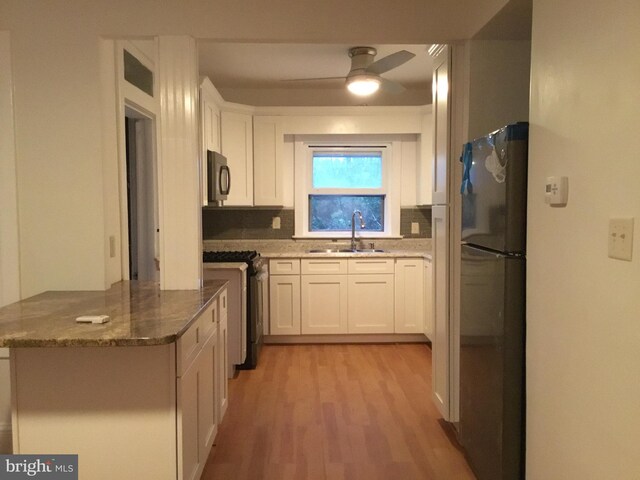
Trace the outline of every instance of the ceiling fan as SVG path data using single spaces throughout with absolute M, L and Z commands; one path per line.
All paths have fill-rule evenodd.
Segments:
M 405 63 L 413 58 L 415 54 L 405 50 L 401 50 L 375 61 L 374 58 L 377 53 L 376 49 L 372 47 L 351 47 L 348 52 L 351 59 L 351 68 L 349 72 L 346 76 L 338 77 L 329 77 L 292 79 L 288 81 L 306 81 L 345 79 L 347 87 L 351 92 L 357 95 L 364 96 L 371 95 L 380 88 L 392 94 L 398 94 L 406 90 L 401 84 L 381 77 L 381 74 L 389 71 Z

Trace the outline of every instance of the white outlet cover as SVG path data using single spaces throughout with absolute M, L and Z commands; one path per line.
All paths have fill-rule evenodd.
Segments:
M 414 234 L 419 234 L 420 232 L 420 227 L 418 222 L 412 222 L 411 225 L 411 233 Z
M 633 232 L 633 228 L 634 218 L 620 218 L 618 219 L 610 219 L 609 223 L 608 244 L 608 256 L 611 258 L 630 261 L 632 260 Z
M 281 219 L 278 215 L 277 217 L 272 217 L 272 229 L 280 229 L 281 227 Z

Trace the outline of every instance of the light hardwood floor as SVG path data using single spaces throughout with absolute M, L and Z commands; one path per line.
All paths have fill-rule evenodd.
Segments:
M 424 344 L 398 345 L 324 345 L 264 346 L 257 370 L 243 371 L 231 382 L 229 407 L 201 479 L 247 480 L 326 479 L 400 480 L 415 479 L 456 480 L 475 479 L 463 457 L 441 423 L 441 419 L 431 400 L 431 350 Z

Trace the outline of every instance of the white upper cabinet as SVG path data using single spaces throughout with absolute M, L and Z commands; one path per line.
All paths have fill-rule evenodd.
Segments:
M 417 172 L 416 205 L 432 205 L 434 151 L 433 142 L 434 129 L 433 122 L 433 113 L 429 112 L 422 115 L 422 130 L 418 142 L 418 159 L 416 167 Z
M 252 114 L 221 111 L 221 152 L 226 157 L 230 172 L 230 192 L 224 204 L 230 206 L 253 206 L 253 137 Z
M 219 94 L 209 79 L 205 77 L 202 81 L 200 87 L 200 103 L 201 151 L 202 193 L 202 204 L 206 206 L 208 203 L 207 199 L 208 195 L 207 180 L 207 150 L 221 152 L 220 127 L 220 110 L 219 105 L 221 98 Z
M 283 206 L 283 171 L 284 137 L 282 127 L 282 117 L 272 116 L 254 116 L 253 120 L 254 174 L 254 206 Z
M 448 204 L 449 164 L 448 160 L 450 125 L 449 113 L 450 83 L 449 73 L 450 69 L 450 61 L 449 48 L 445 47 L 434 60 L 433 82 L 433 150 L 434 154 L 432 179 L 433 185 L 432 204 Z

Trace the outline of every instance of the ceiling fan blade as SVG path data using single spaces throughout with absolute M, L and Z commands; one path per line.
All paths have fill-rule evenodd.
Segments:
M 384 78 L 380 78 L 381 83 L 380 84 L 380 88 L 391 94 L 398 94 L 402 93 L 407 89 L 399 83 Z
M 334 80 L 345 80 L 346 77 L 342 76 L 338 77 L 329 77 L 307 78 L 303 78 L 285 79 L 281 79 L 281 81 L 288 82 L 310 81 Z
M 401 50 L 380 59 L 374 62 L 366 68 L 367 72 L 379 74 L 386 72 L 403 64 L 415 57 L 415 54 L 405 50 Z

